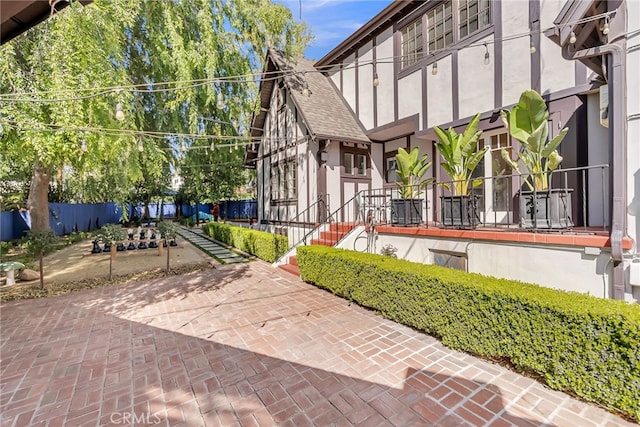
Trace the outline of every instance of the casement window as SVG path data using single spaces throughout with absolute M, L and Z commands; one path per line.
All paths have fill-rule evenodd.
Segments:
M 459 37 L 463 38 L 487 26 L 491 23 L 490 8 L 490 0 L 459 0 Z
M 343 160 L 344 174 L 347 175 L 354 175 L 354 154 L 352 153 L 344 153 L 343 156 Z
M 391 157 L 387 157 L 386 160 L 386 182 L 389 183 L 394 183 L 398 180 L 398 176 L 396 171 L 397 169 L 397 161 L 395 156 Z
M 367 174 L 367 156 L 363 154 L 357 154 L 356 157 L 356 172 L 358 176 L 366 176 Z
M 400 30 L 401 34 L 401 53 L 402 57 L 401 68 L 406 68 L 418 62 L 427 56 L 445 50 L 466 37 L 490 25 L 491 21 L 491 13 L 490 0 L 449 0 L 441 2 L 429 9 L 421 16 Z
M 424 48 L 422 32 L 422 18 L 419 18 L 407 26 L 402 31 L 402 69 L 415 63 L 422 58 L 422 54 Z
M 453 26 L 452 1 L 447 1 L 433 8 L 427 12 L 427 34 L 428 52 L 434 52 L 445 48 L 453 44 L 454 39 L 453 30 Z
M 296 182 L 297 170 L 297 163 L 292 159 L 272 164 L 271 171 L 271 201 L 282 201 L 295 199 L 297 192 Z

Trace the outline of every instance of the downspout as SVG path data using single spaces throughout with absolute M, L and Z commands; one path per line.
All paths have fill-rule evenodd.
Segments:
M 613 265 L 613 293 L 614 299 L 624 299 L 625 286 L 624 275 L 624 260 L 622 243 L 626 228 L 626 214 L 625 205 L 626 191 L 625 172 L 626 132 L 625 73 L 624 50 L 618 45 L 610 44 L 577 51 L 571 50 L 569 45 L 565 44 L 562 48 L 562 56 L 568 60 L 579 60 L 584 58 L 607 55 L 607 71 L 610 90 L 609 95 L 609 115 L 611 126 L 609 130 L 609 134 L 612 141 L 611 156 L 611 168 L 612 196 L 610 240 Z

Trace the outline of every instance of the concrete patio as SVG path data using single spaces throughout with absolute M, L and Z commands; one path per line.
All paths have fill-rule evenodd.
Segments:
M 84 291 L 59 297 L 6 303 L 1 305 L 1 426 L 181 425 L 186 426 L 326 426 L 330 425 L 397 426 L 634 426 L 607 411 L 548 388 L 535 381 L 494 364 L 446 348 L 435 339 L 398 324 L 300 281 L 297 277 L 258 261 L 185 275 Z

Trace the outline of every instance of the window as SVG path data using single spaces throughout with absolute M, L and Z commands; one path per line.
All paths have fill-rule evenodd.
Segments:
M 356 157 L 357 173 L 359 176 L 366 176 L 367 174 L 367 159 L 366 155 L 360 154 L 359 153 Z
M 276 163 L 272 164 L 271 171 L 271 199 L 275 201 L 291 200 L 295 198 L 297 194 L 296 180 L 297 172 L 297 163 L 292 159 L 285 162 Z
M 423 48 L 424 50 L 422 32 L 422 18 L 419 18 L 410 24 L 402 30 L 402 68 L 405 68 L 415 63 L 422 58 Z
M 452 1 L 450 0 L 433 8 L 427 12 L 427 34 L 428 52 L 432 52 L 444 49 L 446 47 L 452 44 L 454 40 L 453 31 Z
M 355 174 L 354 173 L 354 154 L 352 153 L 344 153 L 343 162 L 344 170 L 344 174 L 351 175 Z
M 461 0 L 459 3 L 459 27 L 460 33 L 459 37 L 463 38 L 490 24 L 490 0 Z
M 425 53 L 430 54 L 445 50 L 462 39 L 490 25 L 491 21 L 491 13 L 490 0 L 446 0 L 427 10 L 425 14 L 408 25 L 401 29 L 401 52 L 402 58 L 401 69 L 407 68 L 423 59 Z M 425 18 L 424 36 L 422 25 Z
M 290 200 L 296 197 L 296 163 L 292 161 L 289 161 L 286 166 L 287 173 L 286 178 L 287 196 Z
M 492 167 L 493 187 L 493 196 L 494 210 L 499 211 L 507 211 L 511 209 L 512 187 L 512 169 L 510 165 L 503 160 L 501 153 L 503 147 L 512 158 L 512 148 L 509 137 L 507 133 L 500 134 L 491 136 L 491 155 Z
M 389 183 L 393 183 L 397 181 L 398 177 L 396 172 L 397 168 L 397 162 L 395 156 L 393 157 L 388 157 L 386 160 L 386 182 Z

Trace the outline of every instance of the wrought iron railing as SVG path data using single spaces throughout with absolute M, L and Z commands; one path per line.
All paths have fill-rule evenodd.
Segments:
M 609 187 L 608 165 L 591 166 L 556 170 L 549 174 L 549 191 L 530 191 L 525 182 L 532 174 L 516 174 L 474 178 L 475 184 L 466 202 L 460 200 L 449 190 L 455 186 L 453 181 L 434 182 L 414 189 L 415 199 L 403 199 L 397 187 L 389 187 L 361 191 L 333 212 L 329 213 L 328 205 L 320 200 L 287 223 L 290 250 L 300 245 L 317 243 L 336 245 L 355 227 L 364 225 L 372 217 L 377 225 L 387 225 L 421 227 L 492 228 L 519 230 L 523 229 L 538 230 L 593 228 L 606 231 L 609 225 L 608 191 Z M 542 195 L 555 194 L 560 203 L 557 214 L 559 218 L 547 222 L 536 215 L 536 211 L 548 209 L 535 197 Z M 447 220 L 447 214 L 460 210 L 467 220 L 455 221 Z M 318 213 L 326 205 L 326 218 Z M 522 200 L 533 195 L 529 204 Z M 567 197 L 573 194 L 578 197 Z

